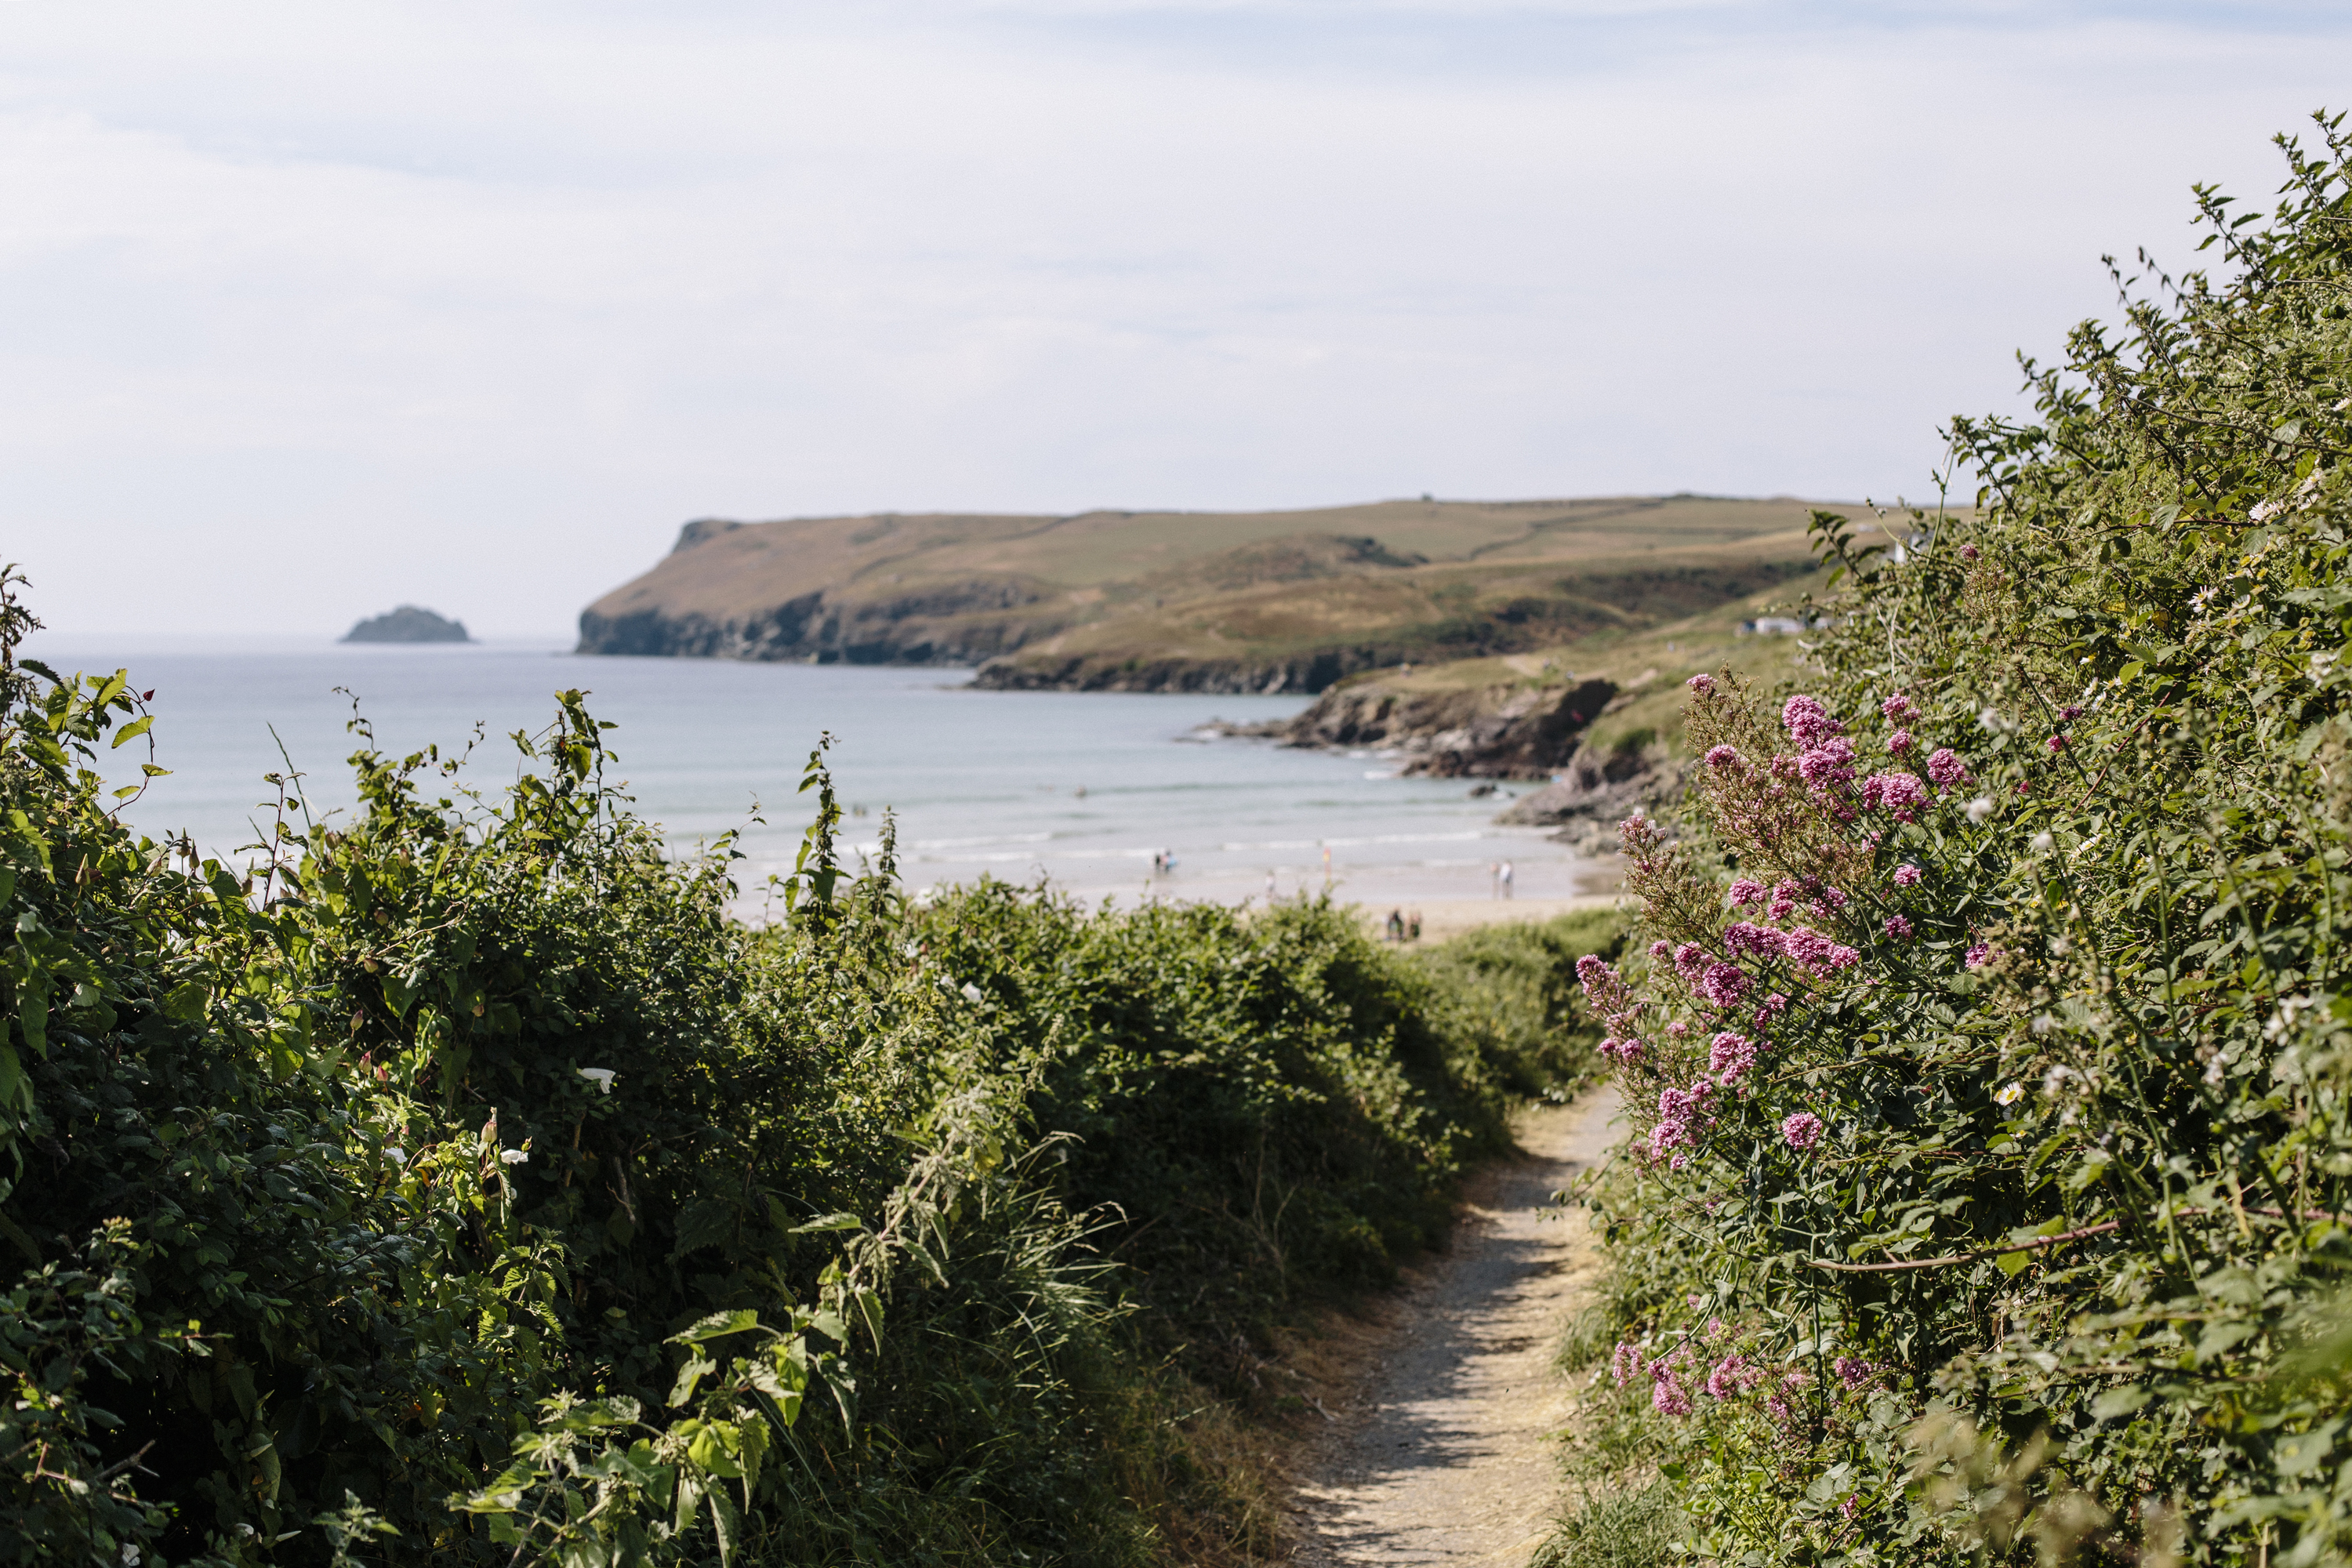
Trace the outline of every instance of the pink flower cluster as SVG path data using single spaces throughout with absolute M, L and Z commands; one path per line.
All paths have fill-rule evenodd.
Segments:
M 1671 1168 L 1680 1169 L 1686 1156 L 1675 1151 L 1696 1144 L 1705 1126 L 1704 1101 L 1713 1084 L 1703 1078 L 1686 1090 L 1669 1088 L 1662 1089 L 1658 1103 L 1658 1119 L 1646 1143 L 1652 1158 L 1665 1158 L 1672 1152 Z
M 1908 772 L 1895 771 L 1874 773 L 1864 782 L 1860 794 L 1864 808 L 1887 810 L 1898 820 L 1906 823 L 1914 822 L 1919 810 L 1927 806 L 1929 797 L 1926 784 Z
M 1706 1382 L 1706 1392 L 1717 1400 L 1727 1400 L 1744 1395 L 1768 1375 L 1766 1370 L 1747 1362 L 1741 1354 L 1734 1352 L 1717 1363 L 1711 1371 Z
M 1668 1358 L 1662 1358 L 1650 1363 L 1649 1371 L 1653 1380 L 1653 1406 L 1662 1415 L 1675 1418 L 1685 1417 L 1693 1413 L 1694 1404 L 1679 1379 L 1676 1365 Z
M 1785 1117 L 1781 1123 L 1781 1131 L 1785 1143 L 1790 1148 L 1801 1152 L 1810 1150 L 1818 1143 L 1824 1131 L 1821 1118 L 1811 1111 L 1799 1111 Z
M 1632 1026 L 1644 1007 L 1620 973 L 1596 954 L 1586 954 L 1578 961 L 1577 973 L 1588 1004 L 1612 1031 L 1599 1046 L 1602 1056 L 1629 1064 L 1640 1059 L 1646 1048 L 1643 1041 L 1633 1033 Z
M 1711 696 L 1716 689 L 1716 683 L 1712 676 L 1706 673 L 1693 675 L 1686 682 L 1688 689 L 1702 697 Z
M 1759 1055 L 1759 1043 L 1748 1037 L 1729 1031 L 1717 1033 L 1710 1044 L 1709 1070 L 1717 1075 L 1718 1082 L 1727 1087 L 1754 1067 Z
M 1917 710 L 1906 693 L 1897 693 L 1885 700 L 1881 705 L 1880 710 L 1883 716 L 1890 721 L 1901 721 L 1913 716 Z
M 1707 750 L 1703 760 L 1712 769 L 1738 776 L 1745 770 L 1745 759 L 1738 750 L 1727 743 L 1719 743 Z
M 1790 961 L 1816 976 L 1822 976 L 1852 967 L 1860 958 L 1857 951 L 1808 927 L 1801 927 L 1781 935 L 1782 950 Z
M 1913 923 L 1906 917 L 1898 914 L 1889 917 L 1885 922 L 1885 931 L 1890 937 L 1905 941 L 1910 940 L 1914 934 Z
M 1890 734 L 1886 742 L 1886 749 L 1892 754 L 1900 755 L 1913 748 L 1916 740 L 1907 729 L 1898 729 Z
M 1801 752 L 1797 760 L 1798 773 L 1816 792 L 1826 792 L 1853 779 L 1855 773 L 1855 752 L 1852 742 L 1843 737 L 1832 735 Z
M 1832 1371 L 1845 1389 L 1851 1392 L 1858 1392 L 1873 1384 L 1880 1369 L 1874 1363 L 1862 1359 L 1839 1356 L 1832 1362 Z
M 1783 707 L 1782 725 L 1801 748 L 1810 748 L 1843 732 L 1843 726 L 1834 720 L 1818 700 L 1810 696 L 1801 695 L 1790 698 Z
M 1615 1348 L 1612 1359 L 1612 1373 L 1617 1385 L 1623 1387 L 1643 1370 L 1643 1359 L 1639 1346 L 1621 1341 Z
M 1943 788 L 1953 788 L 1970 781 L 1973 775 L 1963 760 L 1948 748 L 1938 748 L 1929 756 L 1927 765 L 1927 773 L 1936 784 Z
M 1724 942 L 1728 952 L 1736 956 L 1777 957 L 1781 954 L 1784 938 L 1780 932 L 1745 921 L 1731 922 L 1724 931 Z
M 1981 968 L 1990 963 L 1993 955 L 1993 950 L 1989 942 L 1979 942 L 1969 946 L 1965 955 L 1966 967 L 1971 970 Z
M 1738 878 L 1730 884 L 1728 891 L 1729 903 L 1735 908 L 1762 901 L 1767 894 L 1761 883 L 1751 878 Z
M 1917 865 L 1906 863 L 1896 868 L 1893 875 L 1894 881 L 1899 886 L 1907 888 L 1916 885 L 1921 879 L 1922 874 Z

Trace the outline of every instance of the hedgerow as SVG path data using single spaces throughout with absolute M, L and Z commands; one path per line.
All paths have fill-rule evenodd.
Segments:
M 1268 1556 L 1278 1532 L 1215 1436 L 1274 1325 L 1370 1280 L 1434 1236 L 1462 1163 L 1502 1146 L 1510 1100 L 1575 1080 L 1593 1037 L 1563 1005 L 1568 961 L 1614 938 L 1545 947 L 1493 1003 L 1461 995 L 1465 974 L 1383 952 L 1328 901 L 1255 912 L 1167 908 L 1113 914 L 990 883 L 920 906 L 896 883 L 889 830 L 870 875 L 845 871 L 821 751 L 805 776 L 815 821 L 768 924 L 736 921 L 731 841 L 679 863 L 605 778 L 608 730 L 569 691 L 545 732 L 519 736 L 515 783 L 478 794 L 461 752 L 385 756 L 356 713 L 358 812 L 314 821 L 290 776 L 268 837 L 238 866 L 126 828 L 95 767 L 100 749 L 155 740 L 129 675 L 61 676 L 15 654 L 34 621 L 0 579 L 0 1246 L 12 1253 L 0 1314 L 0 1563 L 1135 1563 Z
M 1586 1472 L 1670 1488 L 1681 1552 L 1722 1563 L 2017 1562 L 2312 1563 L 2352 1558 L 2352 999 L 2344 951 L 2352 928 L 2352 672 L 2341 657 L 2352 618 L 2352 185 L 2339 120 L 2321 120 L 2322 153 L 2284 140 L 2290 178 L 2267 221 L 2200 187 L 2200 214 L 2228 269 L 2126 285 L 2125 331 L 2078 328 L 2059 368 L 2028 366 L 2037 418 L 1956 422 L 1958 454 L 1982 477 L 1977 509 L 1913 513 L 1900 550 L 1864 549 L 1847 519 L 1817 513 L 1817 538 L 1842 574 L 1797 687 L 1768 697 L 1729 677 L 1694 679 L 1687 723 L 1702 760 L 1683 826 L 1625 825 L 1646 950 L 1622 968 L 1587 960 L 1585 985 L 1638 1123 L 1624 1163 L 1593 1193 L 1620 1265 L 1600 1312 L 1571 1342 L 1596 1371 L 1594 1428 L 1638 1430 Z M 1583 1562 L 1570 1529 L 1553 1560 Z

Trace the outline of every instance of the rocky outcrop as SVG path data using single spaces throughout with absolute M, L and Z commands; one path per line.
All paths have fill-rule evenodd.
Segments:
M 430 643 L 466 643 L 472 640 L 462 622 L 446 618 L 429 610 L 411 605 L 404 605 L 383 615 L 361 620 L 340 640 L 345 643 L 425 644 Z
M 1688 763 L 1674 759 L 1666 748 L 1653 742 L 1647 744 L 1623 744 L 1602 753 L 1585 749 L 1570 759 L 1552 783 L 1517 800 L 1495 818 L 1499 824 L 1556 827 L 1552 837 L 1588 856 L 1614 851 L 1618 843 L 1618 823 L 1637 812 L 1655 816 L 1680 798 Z
M 1565 689 L 1510 687 L 1427 691 L 1399 689 L 1375 681 L 1352 684 L 1327 691 L 1311 708 L 1280 725 L 1258 727 L 1254 732 L 1273 734 L 1286 744 L 1303 747 L 1375 748 L 1401 754 L 1407 773 L 1429 776 L 1547 780 L 1576 754 L 1580 734 L 1618 693 L 1614 683 L 1596 677 Z

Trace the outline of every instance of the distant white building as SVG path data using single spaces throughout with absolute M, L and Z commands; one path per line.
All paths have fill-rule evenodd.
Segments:
M 1804 623 L 1797 618 L 1782 616 L 1766 616 L 1741 622 L 1738 628 L 1739 635 L 1765 635 L 1769 636 L 1798 635 L 1806 629 Z

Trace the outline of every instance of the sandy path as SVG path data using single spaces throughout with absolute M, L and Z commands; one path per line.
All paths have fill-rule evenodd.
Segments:
M 1570 1414 L 1570 1386 L 1550 1367 L 1559 1335 L 1601 1262 L 1581 1210 L 1541 1212 L 1552 1194 L 1605 1156 L 1618 1100 L 1606 1089 L 1574 1104 L 1532 1111 L 1517 1129 L 1527 1157 L 1489 1169 L 1473 1183 L 1452 1248 L 1394 1300 L 1362 1348 L 1364 1376 L 1320 1449 L 1301 1464 L 1293 1506 L 1302 1564 L 1435 1563 L 1517 1568 L 1547 1534 L 1559 1491 L 1551 1435 Z

